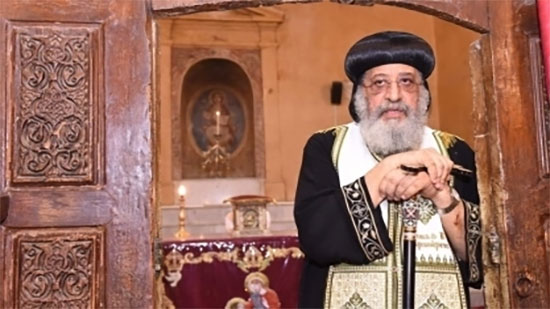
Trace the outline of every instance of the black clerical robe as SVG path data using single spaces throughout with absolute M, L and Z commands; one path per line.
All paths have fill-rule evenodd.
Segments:
M 364 215 L 368 222 L 373 223 L 378 236 L 373 238 L 358 237 L 359 233 L 357 224 L 350 217 L 349 207 L 339 177 L 335 160 L 335 150 L 341 143 L 347 129 L 342 126 L 316 133 L 308 141 L 305 147 L 296 195 L 294 212 L 301 248 L 306 258 L 301 280 L 299 308 L 322 308 L 325 296 L 329 266 L 343 263 L 355 265 L 366 265 L 384 257 L 395 248 L 388 234 L 388 228 L 383 220 L 380 207 L 373 207 L 364 178 L 359 176 L 354 182 L 365 194 L 366 204 L 368 208 Z M 457 261 L 467 296 L 467 286 L 480 287 L 482 281 L 481 268 L 481 247 L 480 238 L 479 201 L 475 176 L 472 178 L 454 177 L 452 184 L 464 202 L 465 212 L 466 241 L 469 261 Z M 460 165 L 475 172 L 474 153 L 464 141 L 452 135 L 436 131 L 450 159 Z

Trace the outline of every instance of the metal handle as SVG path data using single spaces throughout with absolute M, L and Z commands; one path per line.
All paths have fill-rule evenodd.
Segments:
M 0 197 L 0 224 L 1 224 L 6 220 L 8 216 L 9 206 L 9 196 L 7 195 L 3 195 L 1 196 Z

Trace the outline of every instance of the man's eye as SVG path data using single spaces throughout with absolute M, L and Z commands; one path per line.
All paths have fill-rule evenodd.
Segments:
M 385 80 L 376 80 L 373 82 L 373 86 L 374 85 L 378 87 L 382 87 L 388 84 L 389 83 Z
M 409 85 L 414 83 L 412 79 L 408 78 L 403 78 L 399 80 L 399 83 L 402 85 Z

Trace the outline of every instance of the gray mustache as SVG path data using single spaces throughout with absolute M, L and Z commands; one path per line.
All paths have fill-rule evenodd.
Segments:
M 402 112 L 407 116 L 409 115 L 410 107 L 401 101 L 397 102 L 393 102 L 385 101 L 384 103 L 376 108 L 374 112 L 375 113 L 377 119 L 379 117 L 384 113 L 391 110 L 401 111 Z

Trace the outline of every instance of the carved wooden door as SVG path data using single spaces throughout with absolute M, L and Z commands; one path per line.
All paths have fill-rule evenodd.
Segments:
M 147 34 L 147 7 L 145 1 L 89 0 L 1 0 L 0 5 L 0 183 L 2 213 L 8 210 L 0 225 L 0 308 L 12 308 L 46 306 L 52 308 L 80 307 L 85 308 L 146 308 L 152 306 L 153 278 L 151 248 L 152 145 L 151 141 L 150 54 Z
M 495 242 L 488 237 L 486 244 L 486 280 L 493 284 L 486 289 L 489 304 L 496 308 L 549 308 L 550 302 L 550 106 L 543 90 L 543 70 L 540 52 L 540 39 L 537 21 L 536 2 L 531 0 L 514 0 L 510 1 L 488 1 L 488 10 L 490 17 L 490 35 L 480 44 L 485 58 L 481 64 L 484 75 L 484 82 L 486 109 L 483 118 L 488 126 L 484 130 L 478 131 L 476 136 L 486 141 L 487 150 L 481 163 L 486 166 L 484 184 L 480 184 L 484 189 L 485 200 L 484 221 L 488 233 L 493 226 L 500 235 L 500 246 L 494 249 Z M 478 124 L 484 125 L 481 119 Z M 488 47 L 492 52 L 487 53 Z

